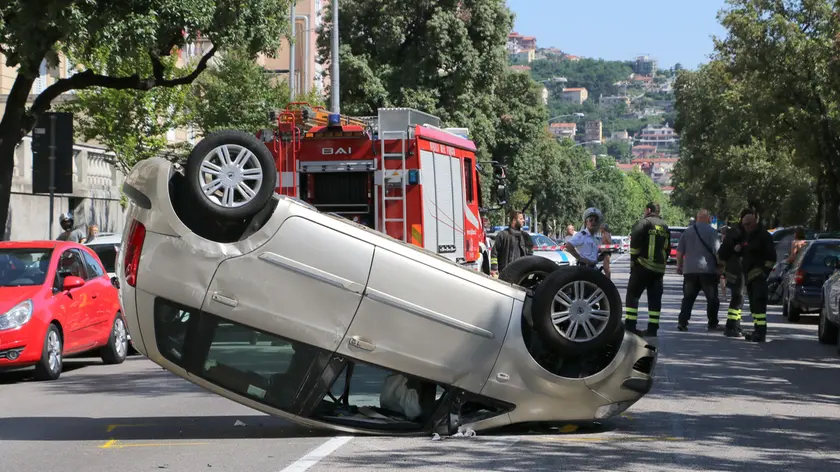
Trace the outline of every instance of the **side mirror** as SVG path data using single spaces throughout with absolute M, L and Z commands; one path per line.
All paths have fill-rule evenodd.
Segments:
M 117 277 L 116 276 L 112 276 L 110 280 L 113 287 L 114 287 L 117 289 L 121 288 L 120 287 L 119 281 Z
M 506 184 L 502 183 L 497 186 L 496 195 L 497 204 L 500 206 L 504 206 L 508 202 L 509 198 L 509 190 Z
M 63 279 L 62 286 L 63 290 L 70 290 L 75 289 L 81 287 L 85 285 L 85 281 L 81 277 L 69 275 Z

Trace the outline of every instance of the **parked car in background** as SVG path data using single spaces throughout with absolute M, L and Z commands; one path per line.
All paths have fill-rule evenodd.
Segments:
M 560 248 L 555 241 L 545 235 L 539 234 L 529 233 L 534 243 L 534 255 L 545 257 L 554 261 L 559 265 L 564 266 L 572 265 L 577 263 L 577 259 L 572 256 L 571 254 Z
M 827 266 L 834 263 L 834 270 L 822 287 L 822 302 L 819 317 L 818 339 L 822 344 L 836 345 L 838 354 L 840 354 L 840 311 L 840 257 L 835 257 L 830 261 L 825 261 Z
M 112 284 L 99 257 L 89 248 L 73 242 L 53 241 L 28 241 L 24 242 L 0 242 L 0 370 L 35 366 L 35 379 L 54 380 L 60 377 L 65 356 L 98 351 L 103 361 L 110 364 L 120 364 L 125 358 L 128 348 L 124 318 L 121 313 L 117 289 Z
M 683 233 L 688 227 L 683 227 L 675 226 L 669 228 L 671 236 L 670 245 L 671 243 L 671 248 L 668 259 L 667 264 L 676 263 L 677 253 L 677 248 L 679 244 L 680 239 Z
M 109 233 L 101 233 L 92 241 L 84 243 L 97 253 L 105 268 L 110 277 L 115 277 L 115 267 L 123 234 Z
M 811 240 L 799 253 L 783 277 L 782 314 L 790 321 L 795 322 L 799 320 L 801 314 L 818 312 L 822 305 L 823 285 L 835 270 L 834 257 L 840 257 L 840 239 Z

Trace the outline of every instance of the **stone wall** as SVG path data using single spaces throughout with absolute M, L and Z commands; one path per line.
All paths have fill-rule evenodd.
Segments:
M 56 194 L 54 200 L 53 230 L 50 238 L 55 239 L 61 230 L 58 221 L 59 215 L 68 211 L 74 212 L 77 228 L 86 229 L 88 225 L 96 224 L 102 232 L 111 232 L 120 233 L 124 225 L 124 213 L 120 203 L 121 194 L 120 189 L 124 177 L 112 163 L 113 155 L 100 147 L 85 145 L 75 145 L 74 150 L 73 173 L 73 194 Z M 9 215 L 5 226 L 4 240 L 20 240 L 49 239 L 49 195 L 32 195 L 32 160 L 31 139 L 27 136 L 17 147 Z

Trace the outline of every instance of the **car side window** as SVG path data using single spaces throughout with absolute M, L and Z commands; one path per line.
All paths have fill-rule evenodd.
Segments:
M 86 272 L 84 267 L 84 263 L 81 256 L 78 251 L 74 249 L 71 249 L 64 252 L 59 259 L 58 272 L 62 278 L 70 275 L 79 277 L 86 280 Z
M 95 259 L 88 253 L 83 251 L 82 254 L 84 259 L 86 274 L 87 272 L 87 280 L 89 280 L 97 277 L 101 277 L 104 273 L 99 262 Z

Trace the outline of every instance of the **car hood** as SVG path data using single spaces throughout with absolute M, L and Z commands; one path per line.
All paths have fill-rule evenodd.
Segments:
M 0 287 L 0 314 L 4 314 L 19 303 L 29 298 L 34 297 L 41 288 L 41 286 L 16 286 L 14 287 Z

